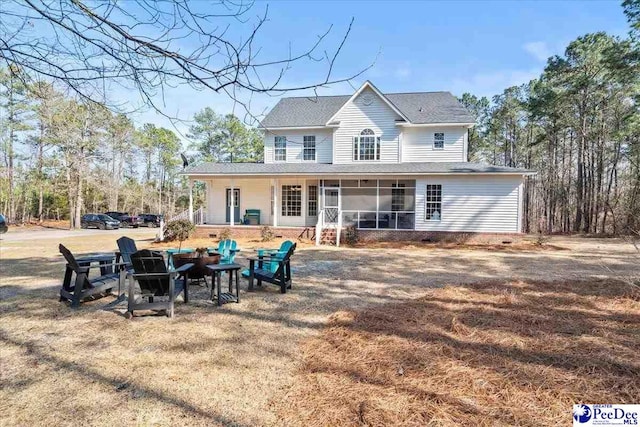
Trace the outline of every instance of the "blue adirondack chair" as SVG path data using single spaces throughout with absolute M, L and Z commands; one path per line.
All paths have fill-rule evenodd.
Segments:
M 279 249 L 258 249 L 257 252 L 258 258 L 265 256 L 270 256 L 276 259 L 282 259 L 287 253 L 294 243 L 288 240 L 282 243 Z M 279 262 L 272 262 L 264 261 L 262 269 L 267 270 L 275 273 L 279 266 Z M 249 268 L 242 271 L 242 277 L 248 278 L 250 274 Z
M 237 246 L 237 242 L 234 240 L 227 239 L 219 242 L 217 250 L 221 256 L 220 260 L 220 264 L 233 264 L 235 260 L 236 253 L 238 252 Z

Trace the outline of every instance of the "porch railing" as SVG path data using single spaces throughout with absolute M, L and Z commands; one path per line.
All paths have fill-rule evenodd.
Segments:
M 360 229 L 395 229 L 399 230 L 406 229 L 413 229 L 415 224 L 415 211 L 390 211 L 360 210 L 343 210 L 339 218 L 348 225 L 353 224 Z
M 194 219 L 193 221 L 195 225 L 201 225 L 205 223 L 206 221 L 206 211 L 204 207 L 201 207 L 195 211 L 194 212 Z
M 203 207 L 201 207 L 193 212 L 193 223 L 196 225 L 203 225 L 206 221 L 206 209 Z M 178 220 L 189 220 L 189 210 L 186 210 L 168 219 L 167 222 Z
M 315 234 L 316 246 L 320 245 L 322 230 L 324 226 L 324 220 L 323 222 L 324 214 L 324 209 L 321 209 L 318 214 L 318 217 L 316 225 L 316 232 Z
M 340 212 L 338 215 L 338 222 L 336 234 L 336 247 L 338 247 L 340 246 L 340 242 L 342 227 L 342 215 Z

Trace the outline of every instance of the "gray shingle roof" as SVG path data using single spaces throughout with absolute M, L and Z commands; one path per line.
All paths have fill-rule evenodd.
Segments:
M 243 175 L 247 176 L 264 175 L 342 175 L 365 174 L 381 175 L 388 174 L 398 175 L 445 174 L 530 174 L 535 172 L 524 169 L 487 165 L 478 163 L 462 162 L 425 162 L 423 163 L 378 163 L 344 164 L 294 163 L 277 163 L 269 164 L 247 163 L 204 163 L 189 167 L 183 174 L 192 176 L 203 175 Z
M 393 93 L 385 95 L 411 122 L 417 124 L 440 123 L 475 123 L 475 117 L 449 92 L 427 92 L 425 93 Z
M 449 92 L 417 92 L 415 93 L 395 93 L 385 94 L 386 98 L 393 104 L 414 124 L 449 123 L 475 123 L 475 117 Z M 261 125 L 266 128 L 287 127 L 324 126 L 331 117 L 350 99 L 351 95 L 336 96 L 300 97 L 282 98 L 273 108 L 262 121 Z

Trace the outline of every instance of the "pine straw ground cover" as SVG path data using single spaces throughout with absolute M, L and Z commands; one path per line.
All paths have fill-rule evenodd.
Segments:
M 274 403 L 275 410 L 291 425 L 318 426 L 350 425 L 385 426 L 464 425 L 469 426 L 500 425 L 570 425 L 573 403 L 638 403 L 640 399 L 640 296 L 637 290 L 619 282 L 605 281 L 551 283 L 519 281 L 446 287 L 429 291 L 428 296 L 412 301 L 387 304 L 360 311 L 343 311 L 333 315 L 327 328 L 303 347 L 303 363 L 287 396 Z

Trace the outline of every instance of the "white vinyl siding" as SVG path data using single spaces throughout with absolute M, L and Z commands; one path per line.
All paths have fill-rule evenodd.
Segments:
M 287 150 L 286 163 L 297 163 L 304 162 L 303 158 L 304 136 L 315 136 L 315 149 L 316 153 L 315 162 L 320 163 L 332 163 L 333 141 L 333 130 L 329 128 L 327 129 L 315 129 L 280 131 L 273 131 L 265 132 L 264 143 L 264 159 L 265 163 L 274 163 L 274 136 L 284 136 L 287 141 Z
M 380 159 L 370 162 L 393 163 L 398 162 L 399 128 L 396 124 L 396 120 L 401 118 L 389 106 L 370 89 L 366 89 L 349 104 L 345 106 L 336 119 L 341 124 L 334 132 L 335 156 L 334 163 L 353 163 L 353 140 L 365 129 L 370 129 L 381 138 Z M 366 105 L 362 102 L 362 98 L 367 95 L 373 98 L 370 105 Z
M 443 176 L 430 176 L 416 180 L 416 229 L 426 231 L 500 232 L 517 233 L 519 224 L 519 188 L 522 181 L 522 177 L 480 176 L 450 177 Z M 441 220 L 435 221 L 425 219 L 425 208 L 427 184 L 442 184 Z
M 240 220 L 244 217 L 246 209 L 260 209 L 260 218 L 261 224 L 272 224 L 272 219 L 270 214 L 271 209 L 270 179 L 233 179 L 233 187 L 240 190 Z M 231 188 L 232 184 L 231 179 L 215 179 L 206 182 L 207 200 L 207 213 L 206 224 L 226 224 L 226 189 Z
M 465 154 L 465 136 L 468 129 L 464 127 L 449 127 L 437 128 L 429 127 L 419 128 L 403 127 L 402 140 L 402 162 L 461 162 L 466 161 Z M 434 146 L 434 135 L 437 133 L 444 133 L 444 148 L 439 149 Z

